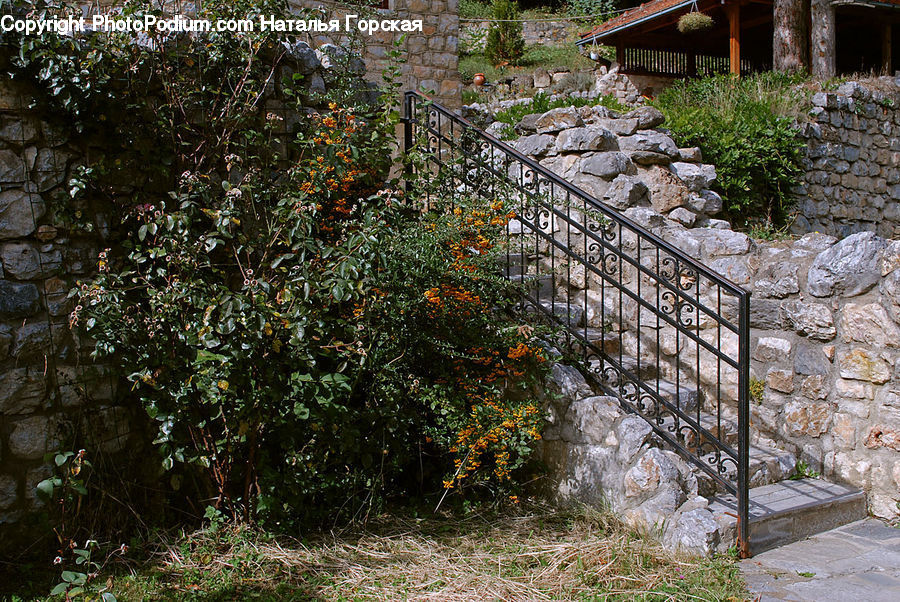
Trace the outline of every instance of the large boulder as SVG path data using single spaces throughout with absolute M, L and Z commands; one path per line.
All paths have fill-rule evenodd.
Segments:
M 848 237 L 816 256 L 808 271 L 807 286 L 810 293 L 815 296 L 822 297 L 838 294 L 848 297 L 865 293 L 876 285 L 880 277 L 881 257 L 888 242 L 871 232 L 861 232 Z
M 584 157 L 581 162 L 581 171 L 587 174 L 592 175 L 611 180 L 621 174 L 634 173 L 635 169 L 633 163 L 627 155 L 621 152 L 615 151 L 599 152 L 589 156 Z
M 595 151 L 600 150 L 605 151 L 618 149 L 616 136 L 608 130 L 600 127 L 590 126 L 564 130 L 559 134 L 556 143 L 556 149 L 560 152 Z
M 714 165 L 679 162 L 672 162 L 670 168 L 675 175 L 684 182 L 688 189 L 694 192 L 699 192 L 710 187 L 716 179 L 716 171 Z
M 550 109 L 535 120 L 535 129 L 537 133 L 555 133 L 566 129 L 580 127 L 585 124 L 575 108 L 569 107 Z
M 661 132 L 651 131 L 639 131 L 631 136 L 624 136 L 619 139 L 619 144 L 621 149 L 627 151 L 643 151 L 665 155 L 672 159 L 676 159 L 680 158 L 679 150 L 673 139 Z

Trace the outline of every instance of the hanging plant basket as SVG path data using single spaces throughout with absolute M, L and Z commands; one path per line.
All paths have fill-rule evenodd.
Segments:
M 712 17 L 700 12 L 690 12 L 680 17 L 677 23 L 678 31 L 684 34 L 691 34 L 703 32 L 712 28 L 714 23 Z

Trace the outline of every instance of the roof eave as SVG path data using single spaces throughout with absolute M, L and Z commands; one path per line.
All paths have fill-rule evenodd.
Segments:
M 576 42 L 576 46 L 582 46 L 610 36 L 666 14 L 670 13 L 690 5 L 694 4 L 697 0 L 686 0 L 678 4 L 640 18 L 623 24 L 610 30 L 596 34 L 589 34 Z

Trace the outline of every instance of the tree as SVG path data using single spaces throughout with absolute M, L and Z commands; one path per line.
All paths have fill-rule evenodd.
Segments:
M 773 68 L 778 71 L 791 72 L 804 71 L 808 69 L 809 61 L 808 30 L 807 26 L 809 14 L 809 0 L 774 0 L 773 15 L 774 32 L 773 43 Z
M 496 0 L 493 5 L 493 16 L 496 21 L 490 28 L 485 48 L 485 57 L 495 65 L 506 63 L 515 64 L 524 54 L 525 43 L 522 33 L 522 24 L 519 20 L 519 13 L 515 2 L 508 0 Z

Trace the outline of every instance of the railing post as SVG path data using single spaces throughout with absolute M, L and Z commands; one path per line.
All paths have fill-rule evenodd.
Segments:
M 410 192 L 411 185 L 412 165 L 409 159 L 409 154 L 413 146 L 414 132 L 413 104 L 415 100 L 414 94 L 408 90 L 404 95 L 403 108 L 403 115 L 401 119 L 404 129 L 404 143 L 403 147 L 405 167 L 404 181 L 406 192 Z
M 740 300 L 739 334 L 738 423 L 738 479 L 737 483 L 738 513 L 738 550 L 741 557 L 746 558 L 750 556 L 749 526 L 749 456 L 750 436 L 749 432 L 750 414 L 749 402 L 750 398 L 749 384 L 750 376 L 750 293 L 745 291 Z

